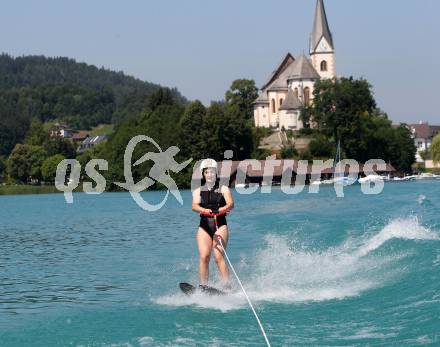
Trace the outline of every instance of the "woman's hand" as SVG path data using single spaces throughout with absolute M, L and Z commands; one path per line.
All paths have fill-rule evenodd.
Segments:
M 203 209 L 201 212 L 201 214 L 211 214 L 214 212 L 210 209 Z

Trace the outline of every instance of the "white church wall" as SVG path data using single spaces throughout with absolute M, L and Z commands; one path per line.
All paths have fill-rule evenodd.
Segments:
M 280 121 L 279 128 L 280 130 L 284 127 L 285 130 L 291 129 L 294 130 L 298 130 L 302 128 L 302 123 L 299 119 L 300 111 L 298 110 L 283 110 L 281 111 L 280 112 Z
M 274 91 L 270 91 L 268 92 L 269 104 L 269 123 L 271 127 L 278 127 L 279 121 L 278 108 L 279 110 L 279 102 L 278 93 Z M 274 108 L 273 110 L 272 100 L 276 101 L 275 102 Z
M 311 80 L 305 80 L 303 81 L 292 81 L 290 87 L 294 92 L 296 87 L 297 89 L 298 87 L 298 97 L 300 101 L 304 103 L 304 97 L 303 93 L 304 89 L 308 87 L 310 92 L 309 94 L 311 103 L 313 99 L 313 95 L 314 87 L 315 82 Z
M 316 53 L 318 54 L 313 54 L 311 57 L 312 64 L 317 72 L 318 72 L 321 78 L 326 79 L 330 79 L 336 77 L 335 58 L 333 53 Z M 327 63 L 327 71 L 321 71 L 321 62 L 325 60 Z
M 281 106 L 282 104 L 282 100 L 283 101 L 285 100 L 287 96 L 287 92 L 278 92 L 277 95 L 277 100 L 278 110 Z
M 266 128 L 270 127 L 269 116 L 269 109 L 268 105 L 264 105 L 260 104 L 254 108 L 254 123 L 256 127 L 266 127 Z

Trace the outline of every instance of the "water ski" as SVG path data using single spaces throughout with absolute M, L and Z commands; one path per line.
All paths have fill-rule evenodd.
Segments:
M 198 291 L 208 295 L 226 295 L 226 292 L 210 286 L 202 286 L 196 287 L 190 284 L 186 283 L 180 283 L 179 286 L 183 293 L 187 295 L 191 295 Z

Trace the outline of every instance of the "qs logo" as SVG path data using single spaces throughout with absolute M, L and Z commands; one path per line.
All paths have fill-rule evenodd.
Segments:
M 115 184 L 129 191 L 135 202 L 143 209 L 150 212 L 159 210 L 166 202 L 170 192 L 176 198 L 179 203 L 183 205 L 183 201 L 181 195 L 175 182 L 170 176 L 170 172 L 178 173 L 191 163 L 192 158 L 180 164 L 176 162 L 174 157 L 180 150 L 176 145 L 169 148 L 164 152 L 158 144 L 151 138 L 145 135 L 139 135 L 132 138 L 126 148 L 124 155 L 124 174 L 125 182 L 115 182 Z M 55 183 L 56 188 L 63 192 L 67 203 L 73 203 L 73 190 L 77 188 L 79 184 L 81 172 L 81 165 L 76 159 L 65 159 L 58 164 Z M 83 182 L 83 191 L 88 194 L 100 194 L 104 192 L 106 187 L 106 179 L 95 169 L 102 170 L 108 170 L 108 162 L 103 159 L 92 159 L 86 165 L 85 169 L 86 173 L 96 184 L 94 188 L 92 182 Z M 149 160 L 154 163 L 149 172 L 149 176 L 136 183 L 134 182 L 132 170 L 132 157 L 135 148 L 141 141 L 147 141 L 155 146 L 158 152 L 148 152 L 133 164 L 133 166 L 137 166 Z M 139 193 L 150 187 L 157 182 L 163 184 L 167 189 L 167 193 L 160 203 L 156 204 L 151 204 L 144 200 Z M 69 176 L 68 180 L 65 179 Z

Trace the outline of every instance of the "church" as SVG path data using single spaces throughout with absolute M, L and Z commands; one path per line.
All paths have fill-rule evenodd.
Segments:
M 336 77 L 335 56 L 333 38 L 329 26 L 324 5 L 324 0 L 317 0 L 313 30 L 310 36 L 309 58 L 303 54 L 296 59 L 290 52 L 285 56 L 281 63 L 273 72 L 268 80 L 261 88 L 261 93 L 254 103 L 254 118 L 255 126 L 278 129 L 286 129 L 298 130 L 304 127 L 300 117 L 301 108 L 313 102 L 314 83 L 319 79 L 331 79 Z

